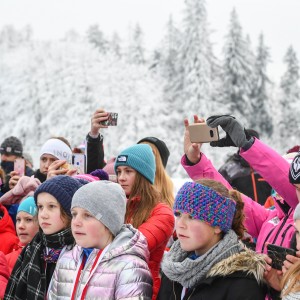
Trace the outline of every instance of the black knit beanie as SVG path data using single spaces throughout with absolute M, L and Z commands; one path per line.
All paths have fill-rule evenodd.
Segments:
M 139 144 L 143 142 L 147 142 L 155 145 L 159 152 L 164 168 L 168 165 L 167 164 L 170 153 L 164 141 L 161 140 L 155 137 L 146 137 L 142 139 L 136 144 Z
M 300 151 L 294 158 L 290 166 L 289 175 L 289 179 L 290 183 L 295 184 L 300 184 Z
M 20 157 L 22 156 L 23 148 L 21 141 L 17 138 L 13 136 L 10 136 L 3 141 L 0 147 L 0 153 L 2 154 L 11 155 L 15 155 Z

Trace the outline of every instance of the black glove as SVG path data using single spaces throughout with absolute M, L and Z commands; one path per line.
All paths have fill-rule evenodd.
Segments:
M 213 128 L 219 126 L 226 132 L 226 136 L 218 141 L 211 142 L 210 145 L 213 147 L 226 147 L 231 146 L 240 147 L 244 148 L 248 143 L 244 129 L 238 121 L 233 117 L 229 115 L 216 115 L 218 116 L 213 116 L 209 117 L 206 121 L 207 125 L 208 125 Z

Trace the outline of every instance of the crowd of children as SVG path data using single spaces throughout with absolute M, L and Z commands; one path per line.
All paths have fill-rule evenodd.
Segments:
M 203 152 L 200 143 L 191 143 L 188 129 L 189 121 L 185 119 L 184 152 L 181 164 L 193 181 L 184 183 L 175 196 L 173 192 L 173 184 L 165 169 L 170 153 L 165 143 L 156 137 L 145 137 L 136 144 L 126 148 L 106 164 L 104 158 L 103 137 L 99 130 L 108 127 L 101 122 L 107 120 L 107 111 L 99 108 L 92 117 L 86 144 L 87 166 L 86 174 L 75 175 L 75 170 L 63 167 L 71 162 L 72 148 L 64 137 L 52 137 L 41 146 L 39 167 L 35 172 L 27 165 L 24 175 L 13 169 L 14 159 L 24 156 L 22 143 L 15 137 L 5 138 L 0 147 L 1 158 L 0 239 L 0 299 L 10 300 L 33 299 L 37 300 L 52 299 L 183 299 L 233 300 L 238 299 L 300 299 L 300 164 L 300 153 L 295 153 L 293 160 L 289 162 L 257 138 L 248 134 L 236 119 L 227 115 L 209 117 L 206 121 L 210 127 L 220 126 L 226 133 L 225 137 L 210 144 L 214 147 L 234 146 L 239 148 L 239 155 L 278 193 L 274 197 L 274 207 L 268 208 L 233 188 L 217 170 Z M 281 270 L 275 268 L 267 250 L 269 244 L 295 249 L 294 255 L 283 255 Z M 255 251 L 248 248 L 245 239 L 246 235 L 256 243 Z M 205 121 L 194 115 L 194 123 L 201 123 Z

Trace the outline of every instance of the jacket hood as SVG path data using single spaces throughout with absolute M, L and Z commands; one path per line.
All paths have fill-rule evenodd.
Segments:
M 130 224 L 124 224 L 120 231 L 111 244 L 104 257 L 103 256 L 103 260 L 112 258 L 118 256 L 130 254 L 135 255 L 146 261 L 148 263 L 150 255 L 148 248 L 148 244 L 146 239 L 144 235 Z
M 239 253 L 233 255 L 221 261 L 212 267 L 210 271 L 208 272 L 207 277 L 221 277 L 228 276 L 236 272 L 241 272 L 246 273 L 247 276 L 251 275 L 255 277 L 256 281 L 259 283 L 263 282 L 263 275 L 266 264 L 262 255 L 258 254 L 253 251 L 246 248 L 245 250 Z

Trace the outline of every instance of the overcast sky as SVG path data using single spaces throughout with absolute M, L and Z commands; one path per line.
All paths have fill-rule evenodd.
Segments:
M 117 31 L 120 35 L 126 38 L 128 26 L 139 22 L 144 31 L 146 46 L 151 49 L 160 41 L 169 15 L 173 14 L 174 20 L 180 23 L 182 18 L 182 12 L 184 5 L 184 0 L 57 0 L 0 0 L 0 28 L 5 24 L 14 24 L 17 29 L 29 24 L 33 26 L 35 38 L 43 38 L 52 39 L 61 38 L 68 29 L 75 28 L 79 33 L 83 33 L 89 25 L 98 23 L 101 29 L 107 34 Z M 221 50 L 228 27 L 230 11 L 235 7 L 245 34 L 249 34 L 253 44 L 256 48 L 259 33 L 263 32 L 265 36 L 265 42 L 270 48 L 273 62 L 269 69 L 270 76 L 278 80 L 284 70 L 282 63 L 283 57 L 289 45 L 293 45 L 299 57 L 300 45 L 300 0 L 207 0 L 208 21 L 213 32 L 211 37 L 215 45 L 215 51 L 219 58 Z

